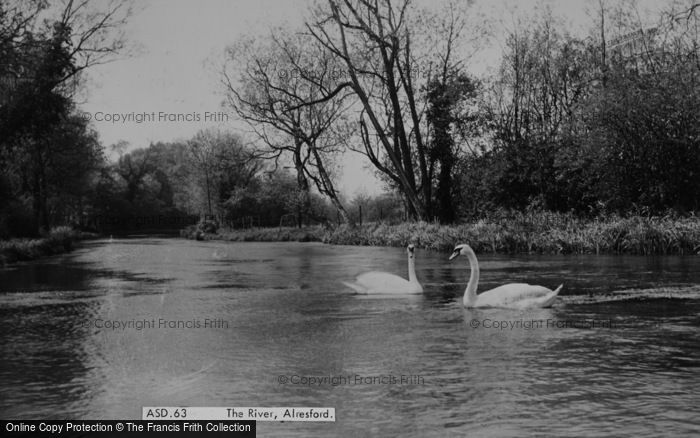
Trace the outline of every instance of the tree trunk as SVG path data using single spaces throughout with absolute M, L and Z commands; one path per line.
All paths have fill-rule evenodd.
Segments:
M 452 166 L 451 157 L 444 157 L 443 161 L 441 162 L 440 171 L 438 178 L 437 197 L 439 209 L 438 219 L 442 223 L 453 223 L 455 214 L 452 199 Z
M 320 192 L 328 197 L 341 216 L 344 223 L 352 225 L 352 220 L 338 197 L 338 194 L 334 187 L 333 182 L 324 165 L 321 157 L 313 142 L 312 144 L 307 144 L 314 156 L 316 163 L 316 167 L 319 175 L 319 179 L 313 178 L 317 183 L 317 187 Z
M 33 155 L 32 186 L 33 210 L 35 233 L 42 235 L 48 233 L 49 229 L 49 223 L 47 201 L 47 184 L 43 158 L 40 151 L 35 151 Z M 32 146 L 37 149 L 41 146 L 37 143 Z
M 301 148 L 302 144 L 300 139 L 295 138 L 294 163 L 297 175 L 297 186 L 299 193 L 299 198 L 297 201 L 297 227 L 301 230 L 303 222 L 303 218 L 308 209 L 309 195 L 309 184 L 304 173 L 304 163 L 301 156 Z
M 400 189 L 411 206 L 410 216 L 416 219 L 423 219 L 425 214 L 425 205 L 416 193 L 415 178 L 411 165 L 405 168 L 404 164 L 407 159 L 411 162 L 409 157 L 398 155 L 394 147 L 400 148 L 402 143 L 399 137 L 399 144 L 391 144 L 371 104 L 370 100 L 357 75 L 359 70 L 352 62 L 346 39 L 345 28 L 346 24 L 340 18 L 337 5 L 331 2 L 330 6 L 333 11 L 333 19 L 337 25 L 341 41 L 341 52 L 350 76 L 352 87 L 363 106 L 370 121 L 396 172 L 395 176 L 400 183 Z M 385 67 L 384 72 L 387 76 L 386 81 L 394 87 L 393 64 L 387 53 L 385 48 L 380 48 L 383 63 Z M 395 114 L 401 114 L 400 105 L 397 104 L 396 88 L 387 91 L 392 102 L 392 107 Z M 405 136 L 406 132 L 399 131 L 397 138 L 401 135 Z M 402 121 L 397 120 L 401 128 L 403 128 Z M 396 125 L 395 130 L 400 128 Z M 408 144 L 404 141 L 403 146 Z
M 209 171 L 205 164 L 205 170 L 204 168 L 205 175 L 205 179 L 206 191 L 208 207 L 208 214 L 210 217 L 213 216 L 211 201 L 210 186 Z

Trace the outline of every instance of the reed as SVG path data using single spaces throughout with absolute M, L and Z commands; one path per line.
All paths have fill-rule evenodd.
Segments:
M 63 226 L 54 228 L 45 237 L 30 239 L 32 238 L 20 238 L 0 241 L 0 266 L 2 266 L 19 261 L 27 261 L 36 259 L 45 256 L 67 252 L 73 249 L 75 241 L 84 238 L 85 234 L 68 227 Z
M 592 254 L 683 255 L 700 253 L 700 218 L 695 216 L 679 217 L 670 215 L 664 216 L 637 216 L 625 217 L 611 215 L 588 219 L 581 218 L 572 214 L 536 211 L 518 212 L 502 212 L 481 219 L 458 225 L 444 225 L 428 222 L 408 222 L 397 224 L 378 222 L 355 226 L 343 225 L 332 228 L 317 226 L 299 229 L 291 227 L 236 229 L 220 229 L 215 232 L 195 235 L 196 227 L 191 227 L 181 232 L 183 237 L 233 241 L 320 241 L 330 244 L 346 245 L 403 247 L 410 242 L 421 248 L 439 251 L 448 251 L 457 243 L 468 242 L 477 252 L 486 253 Z
M 415 222 L 390 225 L 381 223 L 367 224 L 361 227 L 341 226 L 327 232 L 322 240 L 329 244 L 387 246 L 405 246 L 409 241 L 422 248 L 443 251 L 451 249 L 457 242 L 468 242 L 477 252 L 508 253 L 573 254 L 634 254 L 641 255 L 664 254 L 671 255 L 698 254 L 700 250 L 700 218 L 692 216 L 682 218 L 669 216 L 643 217 L 639 216 L 625 218 L 613 215 L 591 219 L 584 219 L 568 214 L 545 212 L 511 212 L 465 224 L 445 226 L 426 222 Z

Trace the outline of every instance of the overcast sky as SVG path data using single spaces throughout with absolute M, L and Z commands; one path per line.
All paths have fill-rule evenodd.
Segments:
M 79 108 L 92 117 L 94 126 L 107 146 L 122 140 L 129 142 L 132 148 L 145 147 L 151 142 L 187 139 L 203 128 L 239 130 L 245 127 L 216 113 L 223 111 L 219 72 L 224 48 L 236 40 L 237 36 L 250 33 L 259 33 L 272 26 L 286 24 L 294 26 L 302 24 L 308 0 L 144 0 L 135 2 L 135 11 L 126 28 L 128 39 L 136 48 L 133 56 L 96 67 L 90 72 L 86 94 Z M 377 193 L 379 187 L 372 173 L 357 154 L 348 154 L 343 157 L 344 171 L 340 181 L 340 189 L 350 196 L 359 191 Z M 538 2 L 534 0 L 510 0 L 490 1 L 478 1 L 475 9 L 490 17 L 510 21 L 515 16 L 525 16 L 533 11 Z M 192 122 L 134 121 L 110 121 L 111 114 L 161 113 L 187 115 Z M 586 19 L 583 3 L 577 0 L 550 1 L 557 13 L 568 17 L 574 24 L 581 25 Z M 482 56 L 483 64 L 474 66 L 478 70 L 497 58 L 498 46 L 497 41 L 491 50 Z M 207 115 L 213 115 L 209 120 L 204 120 Z

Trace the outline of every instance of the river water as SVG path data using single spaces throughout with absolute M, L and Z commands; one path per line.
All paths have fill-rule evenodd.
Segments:
M 448 263 L 448 254 L 417 250 L 417 273 L 426 293 L 408 298 L 357 296 L 341 283 L 367 270 L 381 269 L 406 276 L 406 257 L 404 249 L 332 246 L 315 243 L 252 243 L 204 242 L 159 238 L 88 241 L 71 253 L 0 270 L 0 419 L 141 419 L 141 406 L 334 406 L 337 419 L 334 423 L 258 422 L 258 436 L 590 436 L 645 437 L 700 435 L 700 257 L 514 256 L 479 255 L 483 290 L 508 282 L 529 282 L 553 288 L 564 282 L 564 288 L 553 308 L 519 311 L 501 309 L 465 310 L 460 304 L 469 273 L 463 257 Z

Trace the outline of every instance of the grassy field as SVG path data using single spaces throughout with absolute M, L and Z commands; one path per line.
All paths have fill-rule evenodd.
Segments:
M 85 237 L 83 233 L 74 230 L 69 227 L 58 227 L 51 230 L 49 234 L 45 237 L 30 239 L 19 239 L 21 238 L 0 241 L 0 266 L 2 266 L 19 261 L 27 261 L 36 259 L 45 256 L 67 252 L 72 250 L 75 242 Z
M 700 253 L 700 218 L 694 216 L 684 217 L 659 216 L 651 217 L 638 216 L 626 218 L 611 216 L 593 219 L 581 219 L 572 215 L 547 212 L 533 213 L 512 213 L 464 224 L 447 226 L 434 223 L 412 222 L 395 225 L 380 223 L 367 224 L 360 227 L 341 226 L 331 229 L 321 227 L 295 228 L 257 228 L 241 230 L 220 230 L 215 234 L 208 234 L 203 238 L 236 241 L 321 241 L 329 244 L 402 247 L 411 242 L 424 249 L 447 251 L 458 243 L 468 243 L 479 253 L 604 254 L 635 254 L 639 255 L 666 254 L 686 255 Z

